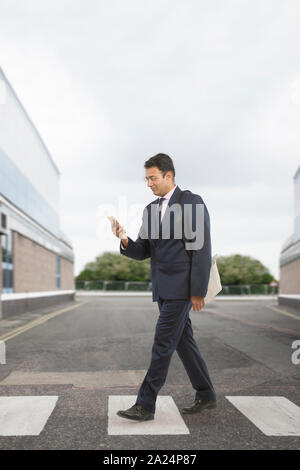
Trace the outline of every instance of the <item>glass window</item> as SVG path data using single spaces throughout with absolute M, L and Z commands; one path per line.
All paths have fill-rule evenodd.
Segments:
M 13 231 L 9 230 L 7 235 L 2 235 L 1 238 L 2 260 L 2 267 L 3 289 L 3 293 L 9 293 L 13 292 L 13 249 L 12 236 L 12 232 Z

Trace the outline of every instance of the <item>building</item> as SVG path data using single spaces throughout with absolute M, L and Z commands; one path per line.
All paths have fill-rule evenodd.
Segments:
M 294 232 L 283 245 L 280 256 L 280 280 L 278 302 L 281 304 L 289 305 L 300 309 L 300 165 L 294 176 Z
M 36 128 L 0 67 L 0 235 L 1 245 L 0 260 L 2 269 L 0 269 L 0 318 L 73 299 L 75 294 L 74 285 L 74 256 L 72 247 L 70 242 L 60 229 L 59 200 L 60 189 L 59 184 L 60 173 Z

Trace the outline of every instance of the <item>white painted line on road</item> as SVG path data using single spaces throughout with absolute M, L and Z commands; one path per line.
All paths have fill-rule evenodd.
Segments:
M 186 425 L 172 397 L 170 396 L 157 396 L 156 409 L 154 420 L 140 422 L 127 419 L 117 416 L 117 411 L 127 409 L 134 405 L 136 400 L 136 396 L 109 396 L 108 407 L 108 435 L 167 435 L 190 434 L 189 430 Z
M 300 407 L 296 405 L 285 397 L 281 396 L 226 396 L 227 399 L 257 427 L 267 436 L 300 436 Z
M 0 436 L 12 436 L 39 435 L 43 429 L 57 402 L 59 396 L 12 396 L 8 397 L 0 396 Z
M 6 346 L 4 341 L 0 341 L 0 364 L 6 364 Z

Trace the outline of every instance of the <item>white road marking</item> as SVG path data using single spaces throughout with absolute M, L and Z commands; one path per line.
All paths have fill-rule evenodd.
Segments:
M 158 435 L 162 434 L 167 435 L 186 434 L 190 434 L 189 430 L 186 425 L 172 397 L 170 396 L 158 396 L 156 403 L 156 411 L 154 416 L 154 420 L 140 422 L 127 419 L 117 416 L 117 411 L 127 409 L 134 405 L 136 400 L 136 396 L 109 396 L 108 407 L 108 435 Z
M 8 397 L 0 396 L 0 436 L 12 436 L 39 435 L 43 429 L 57 402 L 59 396 L 12 396 Z
M 142 381 L 147 371 L 145 370 L 105 370 L 101 371 L 81 372 L 32 372 L 14 371 L 12 372 L 0 382 L 1 385 L 16 385 L 39 384 L 72 384 L 77 387 L 86 388 L 91 387 L 98 388 L 114 386 L 124 386 L 139 385 Z
M 226 396 L 227 399 L 257 427 L 267 436 L 300 436 L 300 407 L 295 404 L 283 396 Z
M 4 341 L 0 341 L 0 364 L 6 364 L 6 346 Z

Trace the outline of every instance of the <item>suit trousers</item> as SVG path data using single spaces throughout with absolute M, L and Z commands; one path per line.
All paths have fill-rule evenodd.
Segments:
M 159 298 L 158 303 L 160 314 L 156 326 L 150 366 L 141 385 L 135 402 L 155 414 L 157 394 L 166 381 L 169 366 L 173 352 L 176 350 L 184 366 L 192 385 L 196 392 L 195 399 L 216 399 L 216 393 L 212 384 L 205 361 L 201 355 L 193 336 L 193 332 L 189 312 L 192 306 L 191 299 L 163 299 Z

